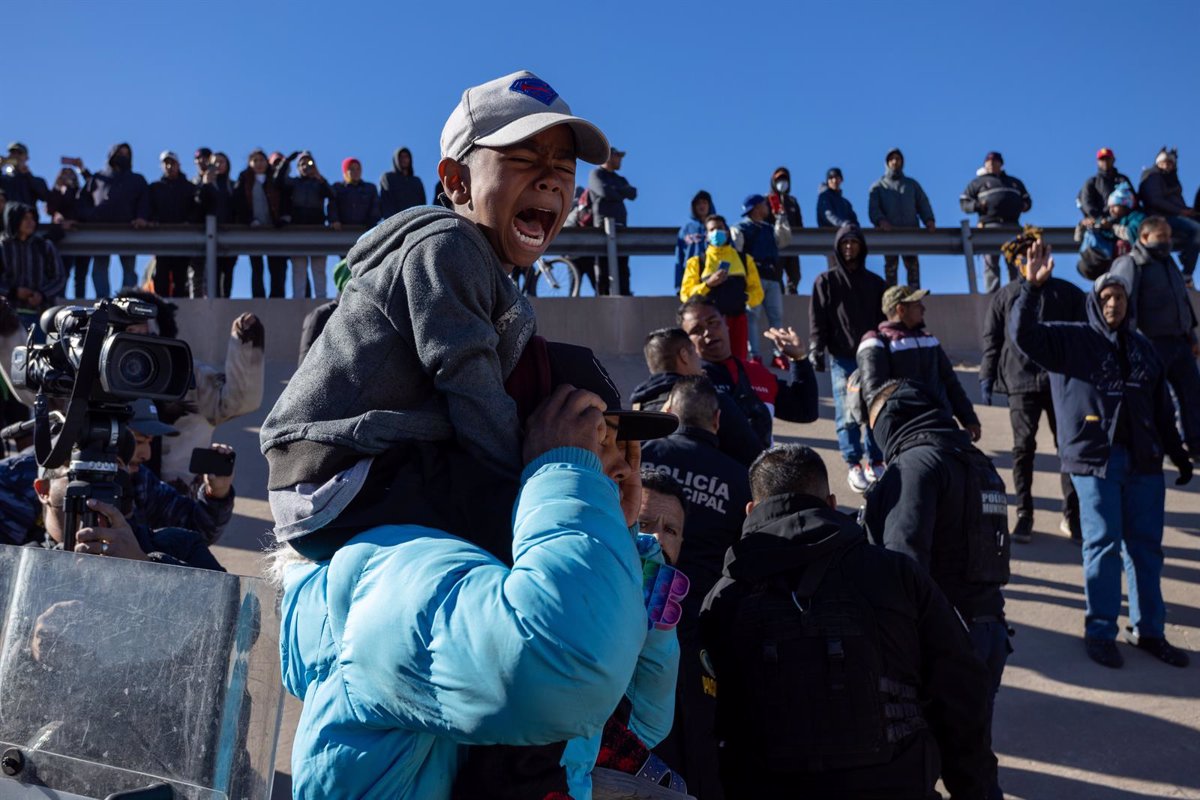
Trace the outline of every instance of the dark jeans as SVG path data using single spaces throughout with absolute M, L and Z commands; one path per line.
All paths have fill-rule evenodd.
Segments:
M 154 283 L 154 292 L 161 297 L 189 297 L 188 276 L 187 272 L 190 259 L 185 256 L 156 256 L 155 260 Z
M 217 257 L 217 270 L 216 293 L 216 297 L 227 298 L 231 296 L 233 277 L 233 273 L 237 260 L 236 256 Z
M 799 294 L 799 287 L 802 274 L 801 263 L 799 257 L 791 256 L 781 256 L 778 261 L 778 265 L 783 273 L 785 292 L 788 294 Z
M 86 291 L 86 280 L 89 266 L 92 260 L 90 256 L 64 256 L 62 260 L 64 272 L 69 275 L 73 272 L 74 299 L 81 299 L 85 297 Z
M 92 278 L 97 298 L 103 298 L 112 295 L 109 275 L 109 267 L 111 258 L 108 254 L 92 256 Z M 119 259 L 123 270 L 121 287 L 135 287 L 139 284 L 136 272 L 136 255 L 120 255 Z
M 1056 440 L 1057 434 L 1056 419 L 1050 391 L 1009 395 L 1010 422 L 1013 430 L 1013 483 L 1017 501 L 1017 513 L 1021 516 L 1033 516 L 1033 505 L 1032 484 L 1036 451 L 1036 440 L 1041 413 L 1045 413 L 1049 427 Z M 1078 498 L 1069 475 L 1061 473 L 1060 478 L 1063 500 L 1063 516 L 1071 522 L 1077 521 L 1079 514 Z
M 1012 649 L 1009 640 L 1006 624 L 1002 621 L 981 621 L 972 621 L 969 627 L 969 632 L 973 647 L 977 655 L 987 668 L 989 673 L 990 691 L 987 712 L 987 726 L 990 747 L 995 698 L 1000 686 L 1007 659 Z M 998 782 L 998 774 L 992 777 L 992 786 L 987 800 L 1003 800 L 1003 793 Z
M 265 256 L 270 285 L 269 297 L 276 298 L 281 298 L 285 297 L 288 258 L 284 256 Z M 249 259 L 251 267 L 251 285 L 252 297 L 260 298 L 269 296 L 264 281 L 264 255 L 249 255 Z
M 918 254 L 910 254 L 899 255 L 893 254 L 885 254 L 884 259 L 884 266 L 885 278 L 888 286 L 896 286 L 898 281 L 898 266 L 902 257 L 906 270 L 907 279 L 906 284 L 909 288 L 920 289 L 920 266 Z
M 618 294 L 626 297 L 631 294 L 629 287 L 630 283 L 629 260 L 628 256 L 617 256 L 617 287 L 616 292 L 612 291 L 610 266 L 607 257 L 601 256 L 595 258 L 595 281 L 597 295 L 607 295 Z
M 1184 441 L 1191 452 L 1196 453 L 1200 447 L 1200 370 L 1192 353 L 1190 343 L 1185 336 L 1157 337 L 1151 340 L 1166 370 L 1166 378 L 1174 394 Z

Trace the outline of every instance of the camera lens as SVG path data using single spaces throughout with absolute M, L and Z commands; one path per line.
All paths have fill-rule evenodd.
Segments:
M 144 349 L 134 348 L 122 353 L 116 368 L 121 379 L 129 389 L 141 389 L 153 382 L 157 372 L 154 357 Z

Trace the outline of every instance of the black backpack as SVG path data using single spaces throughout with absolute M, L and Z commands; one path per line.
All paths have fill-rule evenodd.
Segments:
M 888 678 L 874 610 L 850 577 L 842 573 L 841 560 L 852 548 L 871 546 L 862 540 L 808 565 L 794 589 L 780 577 L 760 584 L 740 603 L 734 626 L 734 652 L 739 653 L 737 672 L 721 683 L 721 692 L 732 697 L 725 719 L 720 720 L 722 738 L 728 738 L 730 724 L 737 727 L 739 747 L 764 760 L 766 769 L 773 772 L 815 772 L 866 767 L 891 762 L 897 742 L 927 726 L 922 717 L 916 688 Z
M 1006 584 L 1010 577 L 1011 538 L 1008 523 L 1006 486 L 989 457 L 973 446 L 968 448 L 951 448 L 950 452 L 962 463 L 966 478 L 963 528 L 966 533 L 967 555 L 966 579 L 974 583 Z

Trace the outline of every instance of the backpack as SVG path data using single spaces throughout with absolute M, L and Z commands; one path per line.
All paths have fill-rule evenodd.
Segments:
M 773 772 L 818 772 L 866 767 L 891 762 L 897 742 L 928 726 L 921 715 L 917 688 L 888 678 L 875 611 L 851 578 L 842 571 L 841 559 L 855 547 L 871 546 L 861 540 L 808 565 L 794 589 L 779 575 L 756 586 L 739 605 L 734 625 L 734 652 L 739 653 L 739 665 L 727 690 L 736 698 L 722 724 L 735 723 L 740 741 Z
M 1110 234 L 1106 236 L 1098 233 L 1092 229 L 1085 229 L 1082 235 L 1081 243 L 1079 251 L 1080 257 L 1077 263 L 1077 269 L 1081 275 L 1089 281 L 1093 281 L 1110 269 L 1115 257 L 1115 238 Z
M 962 463 L 966 478 L 963 529 L 966 534 L 967 554 L 966 579 L 972 583 L 1006 584 L 1010 577 L 1011 538 L 1008 523 L 1008 503 L 1006 486 L 989 457 L 974 447 L 964 448 L 953 448 L 949 451 Z
M 563 227 L 592 227 L 594 223 L 594 213 L 590 191 L 585 188 L 576 199 L 574 206 L 568 215 Z

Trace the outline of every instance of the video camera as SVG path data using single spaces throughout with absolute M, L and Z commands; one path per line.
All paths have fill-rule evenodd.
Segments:
M 76 529 L 95 524 L 95 513 L 87 510 L 87 500 L 96 499 L 119 507 L 123 493 L 118 455 L 133 448 L 127 424 L 132 415 L 130 401 L 143 398 L 168 402 L 182 398 L 192 384 L 193 364 L 189 346 L 184 341 L 127 332 L 128 327 L 153 320 L 158 313 L 155 304 L 133 298 L 102 299 L 93 306 L 57 306 L 43 313 L 37 326 L 31 327 L 26 345 L 13 350 L 11 375 L 14 386 L 37 392 L 34 405 L 34 442 L 38 465 L 49 470 L 69 463 L 64 550 L 73 550 Z M 51 431 L 49 397 L 67 400 L 63 423 L 56 433 Z

